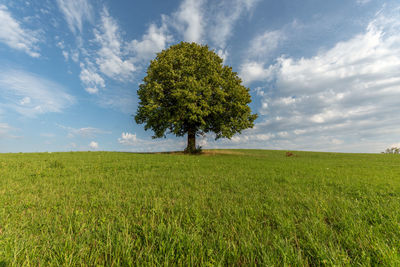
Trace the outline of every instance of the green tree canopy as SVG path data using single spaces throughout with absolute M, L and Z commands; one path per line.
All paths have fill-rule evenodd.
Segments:
M 195 141 L 196 135 L 210 132 L 214 132 L 217 138 L 229 138 L 245 129 L 253 127 L 253 122 L 257 118 L 257 114 L 251 114 L 251 110 L 248 105 L 251 101 L 249 89 L 243 86 L 241 80 L 231 67 L 223 65 L 223 61 L 215 52 L 210 51 L 208 47 L 194 43 L 181 42 L 157 54 L 156 58 L 152 60 L 147 70 L 147 75 L 139 86 L 138 95 L 140 100 L 135 119 L 138 124 L 145 124 L 145 130 L 151 129 L 155 132 L 153 138 L 165 137 L 167 132 L 180 136 L 188 135 L 188 143 L 186 151 L 194 152 L 196 148 Z

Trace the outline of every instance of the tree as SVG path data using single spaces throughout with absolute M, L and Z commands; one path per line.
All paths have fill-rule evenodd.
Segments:
M 381 153 L 390 154 L 400 154 L 400 148 L 396 147 L 390 147 L 392 148 L 388 148 L 385 150 L 386 151 Z
M 196 135 L 215 132 L 216 138 L 229 138 L 245 129 L 253 127 L 257 114 L 251 114 L 251 110 L 248 105 L 251 101 L 249 89 L 243 86 L 241 80 L 231 67 L 223 66 L 223 61 L 215 52 L 210 51 L 208 47 L 194 43 L 181 42 L 157 54 L 156 58 L 152 60 L 147 70 L 147 76 L 143 78 L 143 83 L 139 85 L 138 94 L 140 100 L 135 119 L 138 124 L 145 124 L 145 130 L 151 129 L 155 132 L 153 138 L 165 137 L 167 131 L 178 136 L 188 135 L 187 152 L 192 153 L 196 152 Z

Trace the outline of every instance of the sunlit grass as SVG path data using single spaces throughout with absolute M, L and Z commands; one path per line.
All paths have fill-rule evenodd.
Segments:
M 33 265 L 37 266 L 84 265 L 140 265 L 144 264 L 213 265 L 371 265 L 400 265 L 400 157 L 396 155 L 351 154 L 295 152 L 293 157 L 286 157 L 284 151 L 242 150 L 206 151 L 205 155 L 193 156 L 178 154 L 141 154 L 100 152 L 21 154 L 0 154 L 0 265 Z

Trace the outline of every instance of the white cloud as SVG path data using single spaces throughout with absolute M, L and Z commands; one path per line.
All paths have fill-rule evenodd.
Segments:
M 105 90 L 98 95 L 99 97 L 96 102 L 101 106 L 107 108 L 111 108 L 127 114 L 131 115 L 134 110 L 136 110 L 138 104 L 136 90 L 132 90 L 132 88 L 120 87 L 116 85 L 110 90 Z
M 135 54 L 136 59 L 148 61 L 148 60 L 153 58 L 157 52 L 159 52 L 166 48 L 167 43 L 172 40 L 172 36 L 167 33 L 167 25 L 163 22 L 162 26 L 158 27 L 154 24 L 150 25 L 147 31 L 143 36 L 141 41 L 133 40 L 130 45 L 130 48 Z
M 234 143 L 259 143 L 261 142 L 270 140 L 270 139 L 275 137 L 275 134 L 271 133 L 253 133 L 253 131 L 252 130 L 248 130 L 239 135 L 236 135 L 230 140 Z M 225 142 L 227 141 L 226 139 Z
M 40 136 L 48 138 L 54 138 L 56 135 L 52 133 L 41 133 Z
M 84 21 L 93 22 L 93 14 L 92 7 L 87 0 L 57 0 L 57 4 L 64 15 L 68 25 L 70 29 L 73 33 L 82 33 L 82 30 Z
M 356 0 L 357 4 L 362 5 L 364 5 L 370 2 L 372 0 Z
M 130 146 L 137 145 L 137 139 L 136 134 L 132 134 L 127 132 L 125 133 L 123 132 L 121 136 L 121 138 L 118 138 L 118 142 L 121 144 Z
M 109 134 L 110 132 L 102 130 L 97 128 L 91 127 L 83 127 L 85 128 L 73 129 L 72 128 L 71 133 L 74 135 L 78 135 L 84 137 L 93 137 L 97 135 L 98 134 Z
M 344 143 L 344 141 L 339 139 L 334 138 L 334 139 L 331 140 L 332 143 L 336 145 L 340 145 Z
M 90 94 L 97 94 L 99 90 L 98 89 L 95 85 L 94 87 L 86 87 L 85 90 Z
M 68 137 L 72 138 L 78 136 L 78 137 L 89 138 L 93 138 L 97 136 L 99 134 L 110 134 L 111 132 L 103 130 L 98 128 L 92 127 L 88 126 L 90 127 L 75 128 L 57 124 L 58 127 L 67 131 L 68 133 Z
M 64 41 L 58 41 L 56 44 L 56 46 L 62 50 L 66 49 L 65 48 L 65 46 Z M 60 37 L 56 36 L 56 40 L 58 40 L 58 38 Z
M 25 97 L 20 101 L 20 105 L 27 105 L 31 103 L 31 98 L 29 97 Z
M 66 62 L 67 60 L 68 62 L 69 57 L 69 53 L 66 51 L 62 51 L 63 56 Z
M 76 148 L 77 146 L 77 144 L 73 142 L 72 142 L 68 145 L 72 148 Z
M 104 7 L 101 17 L 101 26 L 99 30 L 95 30 L 95 39 L 101 48 L 97 51 L 96 63 L 100 71 L 108 77 L 114 79 L 122 81 L 130 79 L 132 74 L 136 70 L 131 59 L 125 59 L 125 56 L 121 48 L 121 45 L 126 46 L 120 35 L 119 27 L 115 20 L 110 16 L 108 10 Z
M 18 138 L 10 133 L 10 132 L 15 129 L 12 128 L 14 127 L 12 127 L 6 123 L 0 123 L 0 138 Z
M 275 50 L 278 47 L 279 43 L 286 39 L 285 33 L 284 32 L 279 30 L 274 30 L 276 31 L 266 31 L 262 34 L 255 37 L 250 43 L 250 47 L 248 51 L 247 56 L 254 59 L 259 59 L 261 58 L 265 60 L 266 57 L 270 56 L 271 52 Z
M 339 151 L 358 151 L 377 152 L 383 150 L 383 146 L 398 139 L 400 120 L 395 114 L 400 113 L 398 102 L 400 95 L 400 32 L 399 28 L 400 20 L 386 11 L 381 13 L 366 27 L 365 31 L 349 39 L 338 43 L 331 48 L 320 52 L 313 57 L 296 59 L 288 57 L 280 57 L 275 64 L 265 67 L 267 63 L 254 63 L 242 68 L 243 79 L 248 82 L 257 81 L 274 81 L 274 85 L 263 90 L 262 95 L 262 106 L 259 112 L 266 117 L 261 117 L 262 122 L 258 123 L 252 133 L 256 134 L 267 131 L 278 132 L 287 132 L 287 138 L 280 141 L 275 138 L 271 139 L 269 143 L 270 147 L 280 148 L 289 147 L 300 149 L 309 149 Z M 281 138 L 286 136 L 277 136 Z
M 286 39 L 286 35 L 284 30 L 276 30 L 274 31 L 266 31 L 262 34 L 257 36 L 250 41 L 250 46 L 248 50 L 245 54 L 246 60 L 240 65 L 240 73 L 239 75 L 243 80 L 246 85 L 248 85 L 255 81 L 271 81 L 274 75 L 276 70 L 278 69 L 276 65 L 271 65 L 267 67 L 266 61 L 272 56 L 272 52 L 276 49 L 281 42 Z
M 143 36 L 130 42 L 125 40 L 123 33 L 115 19 L 111 16 L 105 7 L 101 13 L 99 26 L 94 31 L 95 39 L 91 42 L 98 45 L 98 49 L 80 47 L 81 59 L 81 69 L 80 78 L 87 92 L 91 94 L 98 94 L 100 98 L 99 104 L 110 106 L 118 106 L 119 97 L 113 96 L 113 92 L 106 92 L 101 88 L 106 88 L 107 78 L 120 82 L 132 81 L 134 72 L 138 69 L 145 67 L 155 54 L 166 48 L 173 40 L 172 33 L 176 30 L 178 34 L 182 35 L 184 41 L 193 42 L 200 42 L 211 38 L 210 29 L 230 28 L 224 34 L 223 43 L 229 38 L 234 29 L 233 25 L 244 12 L 250 12 L 259 0 L 237 0 L 232 4 L 224 0 L 224 7 L 220 7 L 216 15 L 224 15 L 226 20 L 222 22 L 216 20 L 210 9 L 219 5 L 206 6 L 207 0 L 183 0 L 176 12 L 168 16 L 162 14 L 160 27 L 155 23 L 151 23 Z M 224 47 L 219 47 L 216 52 L 225 60 L 230 52 Z M 71 51 L 63 55 L 67 58 L 78 62 L 78 55 Z M 226 7 L 235 7 L 234 13 L 227 11 Z
M 76 63 L 80 62 L 79 61 L 79 52 L 77 51 L 72 51 L 71 55 L 71 59 Z
M 240 67 L 240 71 L 239 75 L 243 80 L 244 84 L 248 85 L 249 84 L 255 81 L 269 81 L 272 79 L 273 75 L 277 68 L 276 66 L 272 65 L 267 68 L 266 69 L 264 63 L 260 63 L 255 61 L 250 61 L 252 62 L 247 62 L 241 65 Z
M 98 142 L 92 141 L 91 141 L 89 145 L 90 149 L 95 150 L 99 148 L 99 146 Z
M 6 6 L 0 4 L 0 42 L 1 42 L 7 45 L 11 48 L 22 51 L 35 58 L 39 57 L 40 55 L 38 52 L 39 49 L 37 45 L 39 41 L 38 34 L 35 32 L 22 28 L 21 23 L 14 19 L 9 11 Z
M 75 98 L 67 93 L 65 88 L 61 85 L 41 77 L 32 73 L 18 70 L 6 70 L 4 69 L 0 71 L 0 105 L 4 107 L 9 108 L 25 116 L 34 116 L 40 114 L 51 112 L 61 112 L 62 110 L 75 103 Z
M 205 24 L 203 16 L 205 0 L 184 0 L 180 6 L 177 12 L 173 15 L 174 19 L 174 25 L 183 36 L 183 39 L 188 42 L 201 42 L 203 37 Z
M 234 29 L 235 24 L 244 13 L 249 12 L 255 7 L 259 0 L 230 0 L 226 1 L 218 1 L 216 6 L 212 6 L 217 12 L 210 12 L 212 17 L 208 18 L 213 22 L 210 23 L 208 31 L 210 38 L 215 44 L 217 46 L 221 48 L 225 48 L 227 40 L 232 36 Z
M 229 52 L 226 50 L 218 49 L 216 52 L 218 55 L 223 61 L 224 62 L 225 62 L 229 55 Z
M 186 140 L 179 139 L 175 138 L 167 139 L 145 139 L 137 138 L 136 140 L 136 144 L 132 143 L 123 143 L 128 151 L 140 152 L 144 151 L 145 152 L 153 152 L 174 151 L 183 151 L 183 150 L 186 146 Z
M 118 138 L 118 143 L 125 146 L 129 151 L 133 151 L 138 152 L 142 151 L 151 152 L 174 151 L 178 150 L 182 151 L 186 146 L 186 140 L 182 138 L 177 138 L 165 139 L 163 138 L 159 139 L 155 139 L 149 138 L 143 139 L 136 136 L 138 135 L 127 132 L 123 132 L 120 138 Z M 196 140 L 198 144 L 202 146 L 207 144 L 207 140 L 203 138 L 198 138 L 200 139 Z
M 96 69 L 94 65 L 89 62 L 86 65 L 82 63 L 80 64 L 81 68 L 80 79 L 85 86 L 85 90 L 89 93 L 91 94 L 95 94 L 99 91 L 98 87 L 104 88 L 105 86 L 105 82 L 103 78 L 96 72 Z
M 387 148 L 391 148 L 395 147 L 396 148 L 400 148 L 400 143 L 395 143 L 393 144 L 392 144 L 386 147 Z

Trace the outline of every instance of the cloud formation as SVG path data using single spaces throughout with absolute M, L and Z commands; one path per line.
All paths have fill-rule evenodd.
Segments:
M 129 132 L 124 132 L 121 134 L 121 138 L 118 138 L 118 142 L 121 144 L 126 145 L 136 145 L 137 143 L 137 139 L 136 134 L 128 133 Z
M 150 139 L 152 138 L 147 139 L 143 139 L 139 138 L 134 134 L 127 132 L 123 132 L 120 138 L 118 138 L 117 142 L 125 147 L 130 151 L 139 152 L 144 151 L 148 152 L 157 151 L 166 151 L 183 150 L 186 145 L 185 140 L 179 139 Z
M 276 66 L 272 65 L 266 68 L 265 63 L 254 61 L 251 61 L 243 63 L 240 67 L 240 73 L 239 75 L 242 79 L 245 85 L 248 85 L 255 81 L 271 81 L 273 77 L 273 75 L 276 70 Z
M 372 0 L 356 0 L 357 4 L 362 5 L 364 5 L 370 2 Z
M 99 148 L 99 146 L 98 142 L 92 141 L 91 141 L 89 145 L 90 149 L 95 150 Z
M 273 78 L 273 76 L 277 68 L 273 65 L 266 67 L 266 61 L 271 58 L 272 54 L 285 39 L 287 38 L 284 30 L 276 30 L 272 31 L 266 31 L 262 34 L 258 35 L 250 41 L 250 48 L 246 51 L 245 56 L 246 59 L 242 63 L 240 67 L 240 77 L 242 78 L 245 85 L 248 85 L 255 81 L 263 81 L 270 82 Z
M 21 138 L 17 136 L 16 136 L 10 133 L 15 130 L 15 129 L 8 124 L 6 123 L 0 123 L 0 139 L 6 139 L 10 138 L 14 139 L 17 138 Z
M 252 40 L 250 42 L 250 46 L 247 52 L 246 56 L 254 60 L 264 60 L 271 57 L 271 53 L 277 48 L 282 41 L 286 39 L 286 35 L 284 31 L 280 30 L 275 30 L 273 31 L 266 31 L 262 34 L 257 36 Z
M 143 70 L 154 56 L 176 40 L 174 36 L 184 41 L 193 42 L 213 41 L 220 56 L 226 59 L 229 53 L 225 46 L 226 42 L 231 36 L 234 30 L 234 25 L 243 14 L 251 11 L 259 0 L 236 0 L 232 3 L 226 0 L 219 4 L 213 4 L 205 0 L 198 1 L 190 0 L 183 0 L 175 12 L 169 15 L 161 15 L 161 24 L 150 23 L 147 30 L 140 38 L 129 41 L 124 35 L 117 22 L 111 15 L 106 7 L 100 11 L 98 25 L 93 31 L 94 39 L 88 41 L 94 46 L 87 46 L 83 40 L 82 29 L 85 20 L 94 22 L 93 8 L 87 0 L 75 0 L 71 1 L 57 0 L 58 5 L 63 14 L 71 31 L 78 37 L 78 51 L 66 51 L 62 41 L 57 43 L 61 50 L 65 59 L 72 59 L 75 63 L 79 60 L 81 71 L 79 77 L 86 91 L 90 94 L 96 94 L 101 98 L 99 102 L 103 104 L 107 103 L 115 106 L 112 100 L 118 97 L 109 97 L 111 93 L 104 90 L 108 84 L 116 82 L 122 84 L 133 80 L 135 72 Z M 104 99 L 103 93 L 107 95 L 108 100 Z M 218 12 L 211 12 L 215 7 Z
M 86 91 L 90 94 L 98 94 L 100 90 L 106 88 L 106 78 L 116 81 L 123 82 L 131 81 L 133 73 L 136 69 L 134 65 L 134 59 L 132 54 L 125 48 L 130 46 L 121 36 L 121 31 L 118 24 L 111 16 L 106 8 L 104 7 L 101 13 L 101 21 L 99 26 L 93 30 L 94 36 L 93 43 L 97 44 L 98 49 L 91 49 L 80 47 L 81 53 L 86 56 L 80 64 L 81 71 L 79 77 Z M 76 62 L 79 60 L 79 55 L 76 50 L 71 56 L 72 60 Z
M 57 124 L 58 127 L 67 131 L 68 133 L 68 137 L 72 138 L 74 137 L 93 138 L 100 134 L 109 134 L 112 132 L 106 131 L 98 128 L 87 126 L 89 127 L 75 128 L 71 127 L 62 125 L 61 124 Z
M 173 14 L 173 24 L 178 30 L 182 35 L 184 40 L 188 42 L 196 42 L 200 43 L 203 37 L 205 24 L 203 15 L 204 9 L 205 0 L 184 0 L 181 4 L 177 12 Z
M 262 98 L 260 112 L 264 120 L 256 125 L 255 129 L 247 131 L 245 135 L 238 137 L 242 142 L 246 138 L 250 139 L 261 133 L 277 133 L 268 144 L 272 146 L 291 147 L 302 149 L 317 148 L 321 150 L 355 150 L 375 152 L 398 138 L 398 126 L 400 121 L 394 114 L 400 113 L 400 107 L 397 102 L 400 95 L 400 21 L 386 12 L 378 14 L 376 18 L 368 24 L 364 32 L 359 34 L 348 40 L 340 42 L 329 49 L 320 52 L 313 57 L 297 59 L 283 56 L 277 59 L 275 64 L 266 67 L 262 63 L 250 65 L 253 69 L 247 76 L 247 82 L 260 81 L 275 81 L 273 87 L 265 87 L 257 92 Z
M 88 64 L 81 63 L 80 66 L 81 67 L 80 78 L 81 82 L 85 85 L 85 90 L 90 94 L 95 94 L 99 92 L 99 87 L 104 89 L 105 85 L 105 82 L 103 78 L 98 74 L 94 65 L 90 62 L 86 63 Z
M 36 58 L 40 57 L 39 50 L 37 44 L 40 42 L 37 32 L 25 29 L 21 26 L 21 22 L 17 21 L 11 14 L 6 6 L 0 4 L 0 42 L 5 44 L 11 48 L 22 51 L 26 53 L 30 56 Z
M 83 25 L 84 21 L 93 22 L 93 11 L 92 7 L 87 0 L 57 0 L 57 3 L 67 22 L 69 29 L 75 34 L 82 33 Z
M 101 17 L 101 28 L 95 31 L 95 40 L 100 45 L 100 49 L 97 52 L 96 63 L 100 71 L 108 77 L 117 80 L 123 81 L 127 79 L 130 79 L 132 74 L 135 70 L 132 60 L 125 56 L 122 50 L 122 46 L 126 46 L 120 35 L 119 26 L 111 16 L 106 8 L 104 8 Z
M 45 113 L 54 112 L 61 112 L 68 107 L 75 103 L 75 99 L 72 95 L 68 94 L 66 88 L 59 84 L 50 80 L 41 77 L 32 73 L 20 70 L 8 70 L 2 69 L 0 72 L 0 106 L 10 109 L 24 116 L 34 116 Z
M 208 18 L 211 22 L 208 26 L 209 38 L 218 48 L 222 49 L 226 49 L 226 44 L 229 39 L 233 34 L 235 25 L 240 18 L 245 14 L 251 12 L 258 2 L 261 2 L 258 0 L 226 0 L 224 1 L 218 1 L 216 5 L 212 5 L 211 4 L 212 8 L 206 12 L 212 15 Z
M 168 34 L 168 28 L 164 20 L 160 28 L 155 25 L 157 24 L 151 24 L 148 29 L 146 33 L 142 37 L 142 41 L 134 40 L 130 43 L 130 48 L 135 56 L 135 61 L 143 60 L 141 61 L 147 61 L 155 57 L 155 54 L 161 51 L 166 48 L 167 43 L 168 43 L 172 40 L 172 36 Z

